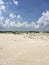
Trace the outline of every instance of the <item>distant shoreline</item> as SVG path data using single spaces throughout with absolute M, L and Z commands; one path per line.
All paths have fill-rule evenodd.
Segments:
M 15 33 L 13 34 L 20 33 L 49 33 L 49 31 L 42 31 L 44 32 L 38 31 L 0 31 L 0 33 Z

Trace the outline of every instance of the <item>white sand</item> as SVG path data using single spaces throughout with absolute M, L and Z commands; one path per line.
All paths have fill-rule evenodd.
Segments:
M 0 34 L 0 65 L 49 65 L 49 36 L 47 35 L 47 36 L 40 33 L 37 34 L 35 33 L 35 35 L 34 34 L 20 34 L 19 36 L 18 34 Z M 29 37 L 30 36 L 30 37 Z M 48 37 L 47 37 L 48 36 Z

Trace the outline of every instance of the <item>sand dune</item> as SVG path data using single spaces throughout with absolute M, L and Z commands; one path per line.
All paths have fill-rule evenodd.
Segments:
M 32 33 L 26 34 L 27 33 L 21 34 L 6 34 L 2 33 L 4 34 L 0 34 L 0 65 L 49 65 L 49 34 L 48 33 L 44 34 L 46 33 L 42 34 L 44 33 L 34 33 L 30 34 Z

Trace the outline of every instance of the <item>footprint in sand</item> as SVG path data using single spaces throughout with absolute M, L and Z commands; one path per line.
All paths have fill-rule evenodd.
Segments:
M 3 50 L 3 48 L 0 48 L 0 50 Z

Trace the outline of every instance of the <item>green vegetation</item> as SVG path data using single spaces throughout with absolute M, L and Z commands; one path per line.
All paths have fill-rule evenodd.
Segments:
M 49 33 L 49 31 L 40 32 L 38 31 L 0 31 L 0 33 L 8 33 L 19 34 L 24 33 L 28 34 L 29 33 Z

